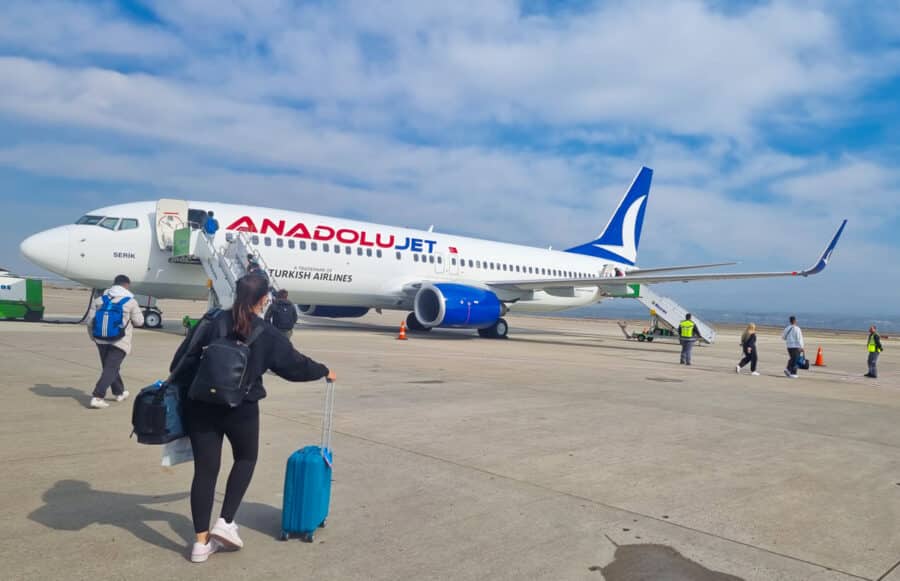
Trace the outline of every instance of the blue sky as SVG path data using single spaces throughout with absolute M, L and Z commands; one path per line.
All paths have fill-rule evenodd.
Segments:
M 481 2 L 305 2 L 270 0 L 10 1 L 0 16 L 0 262 L 20 272 L 39 272 L 18 255 L 18 243 L 31 232 L 74 220 L 90 208 L 124 201 L 176 197 L 250 203 L 420 227 L 540 246 L 566 247 L 593 239 L 642 163 L 656 170 L 638 261 L 643 266 L 740 259 L 742 270 L 796 269 L 811 263 L 843 217 L 851 221 L 828 271 L 812 280 L 677 285 L 659 288 L 699 311 L 706 307 L 877 313 L 900 311 L 893 299 L 900 284 L 900 167 L 900 14 L 894 2 L 802 1 L 551 2 L 542 0 Z

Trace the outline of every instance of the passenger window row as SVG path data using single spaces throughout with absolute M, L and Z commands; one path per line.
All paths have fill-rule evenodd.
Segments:
M 349 256 L 354 254 L 352 247 L 347 245 L 313 242 L 308 242 L 305 240 L 300 240 L 277 238 L 273 239 L 267 236 L 262 238 L 262 243 L 267 247 L 272 247 L 273 245 L 278 248 L 284 248 L 325 252 L 327 253 L 342 254 Z M 382 258 L 383 254 L 382 249 L 378 249 L 357 247 L 355 254 L 359 256 Z M 250 235 L 251 243 L 255 246 L 260 245 L 260 237 L 257 235 Z M 226 241 L 229 242 L 233 241 L 235 237 L 231 231 L 226 234 Z
M 76 225 L 96 225 L 109 230 L 117 231 L 138 229 L 139 223 L 137 219 L 100 216 L 94 215 L 84 215 L 76 221 Z
M 590 274 L 551 268 L 519 265 L 482 260 L 465 259 L 453 257 L 449 262 L 454 266 L 458 265 L 475 269 L 490 270 L 555 277 L 570 279 L 584 279 L 595 278 Z M 354 254 L 352 246 L 325 243 L 311 242 L 300 240 L 277 238 L 265 237 L 261 239 L 265 246 L 270 247 L 284 248 L 325 252 L 348 255 Z M 412 253 L 414 262 L 420 262 L 424 264 L 443 264 L 441 255 Z M 383 258 L 382 249 L 356 247 L 355 255 L 360 256 Z M 251 242 L 255 245 L 260 245 L 260 236 L 251 234 Z M 234 241 L 234 233 L 228 232 L 225 239 L 229 242 Z M 401 261 L 404 253 L 396 251 L 396 259 Z
M 454 266 L 458 264 L 464 267 L 486 270 L 496 270 L 506 272 L 515 272 L 525 274 L 532 274 L 546 276 L 554 276 L 562 278 L 573 279 L 583 278 L 584 279 L 593 278 L 590 274 L 564 270 L 533 266 L 515 265 L 490 261 L 475 260 L 459 258 L 452 258 L 450 264 Z

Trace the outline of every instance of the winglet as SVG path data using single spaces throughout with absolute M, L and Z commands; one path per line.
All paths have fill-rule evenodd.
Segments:
M 844 219 L 831 241 L 826 248 L 815 265 L 797 274 L 804 277 L 816 274 L 824 270 L 828 263 L 842 233 L 847 223 L 847 219 Z

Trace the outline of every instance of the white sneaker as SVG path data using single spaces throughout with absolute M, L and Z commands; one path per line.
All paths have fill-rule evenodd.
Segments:
M 738 375 L 739 374 L 741 373 L 741 369 L 740 365 L 736 365 L 735 367 L 735 371 Z
M 793 379 L 797 379 L 799 376 L 796 374 L 790 374 L 789 377 Z
M 219 541 L 223 547 L 229 550 L 237 550 L 243 547 L 243 542 L 238 533 L 238 526 L 235 522 L 227 523 L 224 518 L 219 517 L 209 534 Z
M 108 408 L 109 404 L 101 398 L 92 397 L 89 405 L 92 408 L 99 409 Z
M 190 558 L 193 563 L 201 563 L 207 561 L 210 556 L 221 548 L 220 544 L 215 538 L 210 538 L 207 544 L 202 544 L 196 541 L 193 545 Z
M 753 376 L 759 376 L 760 374 L 759 372 L 755 371 L 754 371 L 750 374 Z
M 130 395 L 129 391 L 125 390 L 122 394 L 115 397 L 116 402 L 121 402 L 127 399 Z

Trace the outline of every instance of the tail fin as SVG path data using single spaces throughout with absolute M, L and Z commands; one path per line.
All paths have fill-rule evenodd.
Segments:
M 566 250 L 568 252 L 608 259 L 629 265 L 635 265 L 645 211 L 652 178 L 653 169 L 642 167 L 605 228 L 595 240 Z

